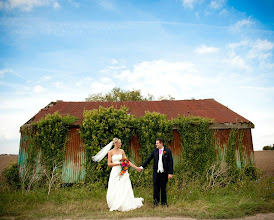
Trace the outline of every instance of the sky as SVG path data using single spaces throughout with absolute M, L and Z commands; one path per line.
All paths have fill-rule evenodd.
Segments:
M 262 146 L 274 144 L 274 55 L 273 15 L 274 7 L 274 0 L 81 0 L 0 0 L 0 154 L 18 154 L 20 139 L 19 128 L 49 103 L 56 100 L 73 101 L 83 101 L 91 94 L 109 92 L 114 86 L 126 90 L 140 89 L 143 96 L 151 94 L 156 98 L 170 95 L 178 100 L 212 98 L 254 123 L 255 127 L 252 131 L 254 150 L 262 150 Z

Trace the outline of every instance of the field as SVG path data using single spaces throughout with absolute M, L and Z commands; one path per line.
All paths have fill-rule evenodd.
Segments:
M 264 171 L 267 176 L 274 176 L 274 151 L 272 150 L 268 150 L 266 151 L 255 151 L 254 153 L 255 159 L 255 163 L 257 167 Z
M 72 187 L 57 188 L 47 195 L 47 189 L 34 190 L 28 193 L 22 193 L 21 190 L 17 191 L 9 191 L 2 188 L 0 192 L 0 219 L 127 219 L 129 218 L 137 220 L 144 219 L 149 220 L 155 220 L 160 218 L 184 220 L 207 219 L 230 219 L 235 218 L 247 220 L 256 220 L 263 219 L 267 220 L 274 219 L 274 187 L 274 151 L 259 151 L 254 153 L 257 167 L 265 171 L 265 176 L 255 181 L 241 181 L 228 187 L 206 191 L 200 188 L 195 182 L 185 185 L 181 188 L 175 186 L 177 182 L 173 179 L 168 186 L 168 208 L 153 208 L 152 193 L 152 188 L 147 188 L 139 187 L 134 189 L 135 197 L 143 197 L 145 201 L 144 206 L 140 209 L 135 210 L 123 213 L 119 212 L 109 212 L 106 203 L 106 189 L 98 184 L 80 187 L 76 185 Z M 9 163 L 17 161 L 18 156 L 0 155 L 0 164 L 1 172 Z
M 0 155 L 0 174 L 1 172 L 0 179 L 0 183 L 3 179 L 3 177 L 2 173 L 4 169 L 8 166 L 13 163 L 17 163 L 18 157 L 18 155 Z

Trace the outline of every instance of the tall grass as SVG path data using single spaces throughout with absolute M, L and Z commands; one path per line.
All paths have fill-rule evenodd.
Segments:
M 157 217 L 185 216 L 199 218 L 237 218 L 258 213 L 274 212 L 274 177 L 262 178 L 255 181 L 241 180 L 222 188 L 206 189 L 196 181 L 180 184 L 175 178 L 169 182 L 167 188 L 169 208 L 153 208 L 153 202 L 152 198 L 153 190 L 151 186 L 139 186 L 134 188 L 135 197 L 143 197 L 145 201 L 144 206 L 139 209 L 127 212 L 109 211 L 106 202 L 106 189 L 101 184 L 79 185 L 68 187 L 55 188 L 48 196 L 46 188 L 35 189 L 29 192 L 25 192 L 8 190 L 6 186 L 2 184 L 0 191 L 1 195 L 0 200 L 0 214 L 1 218 L 6 218 L 13 217 L 16 219 L 66 218 L 76 219 L 81 218 L 103 219 L 101 218 L 116 219 L 134 217 L 148 217 L 152 216 Z

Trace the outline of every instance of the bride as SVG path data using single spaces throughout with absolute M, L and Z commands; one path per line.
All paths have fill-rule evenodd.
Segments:
M 107 145 L 96 155 L 93 158 L 94 161 L 101 161 L 108 152 L 108 166 L 112 167 L 108 183 L 108 188 L 106 197 L 108 206 L 111 211 L 115 210 L 122 211 L 127 211 L 139 208 L 143 205 L 143 198 L 135 198 L 134 195 L 129 175 L 127 170 L 123 175 L 120 175 L 122 168 L 120 164 L 120 160 L 126 157 L 124 150 L 120 149 L 122 144 L 120 139 L 114 138 L 112 142 Z M 140 168 L 129 162 L 129 166 L 134 168 L 140 172 Z M 113 144 L 114 148 L 110 150 Z

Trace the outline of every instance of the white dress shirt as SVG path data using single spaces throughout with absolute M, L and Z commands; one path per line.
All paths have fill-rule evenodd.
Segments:
M 160 148 L 159 151 L 159 155 L 158 168 L 157 172 L 159 173 L 163 173 L 164 171 L 162 159 L 164 148 L 164 146 L 161 150 Z M 160 154 L 160 149 L 161 151 L 161 152 Z

